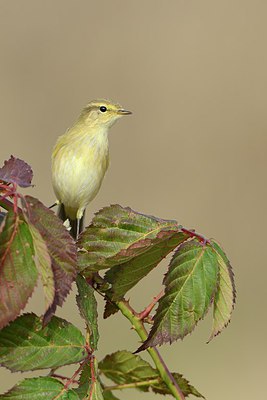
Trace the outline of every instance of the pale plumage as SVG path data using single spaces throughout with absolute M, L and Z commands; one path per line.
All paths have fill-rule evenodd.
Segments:
M 76 237 L 79 232 L 79 222 L 83 216 L 86 207 L 91 200 L 97 195 L 109 163 L 109 156 L 108 133 L 109 129 L 117 119 L 124 115 L 130 114 L 130 112 L 122 109 L 120 105 L 111 103 L 106 100 L 97 100 L 89 103 L 83 110 L 76 123 L 63 135 L 59 137 L 52 153 L 52 182 L 58 203 L 63 205 L 63 211 L 62 216 L 69 219 L 73 229 L 72 234 Z M 78 232 L 74 232 L 76 224 L 71 222 L 78 219 Z

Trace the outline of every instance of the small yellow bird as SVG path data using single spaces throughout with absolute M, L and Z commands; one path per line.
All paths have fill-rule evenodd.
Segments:
M 82 229 L 82 225 L 85 209 L 90 201 L 92 201 L 99 191 L 104 176 L 109 164 L 109 151 L 108 136 L 109 128 L 122 116 L 131 114 L 131 112 L 124 109 L 118 104 L 115 104 L 106 100 L 93 100 L 82 111 L 79 117 L 73 126 L 67 130 L 65 134 L 59 137 L 53 150 L 52 157 L 52 182 L 57 201 L 60 206 L 59 211 L 59 215 L 63 221 L 69 219 L 71 227 L 71 234 L 76 240 Z

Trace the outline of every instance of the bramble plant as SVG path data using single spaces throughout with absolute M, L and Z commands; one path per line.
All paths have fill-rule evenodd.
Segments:
M 76 244 L 65 227 L 53 211 L 46 207 L 37 198 L 17 192 L 18 187 L 30 187 L 33 175 L 31 167 L 23 161 L 12 156 L 0 170 L 0 207 L 4 210 L 1 214 L 0 245 L 0 364 L 12 371 L 31 371 L 48 368 L 47 376 L 24 379 L 4 394 L 0 394 L 0 399 L 57 400 L 62 399 L 119 400 L 113 393 L 117 390 L 134 388 L 141 391 L 168 394 L 176 399 L 181 400 L 188 396 L 203 397 L 180 373 L 170 372 L 160 355 L 157 346 L 180 339 L 192 332 L 199 320 L 205 316 L 210 306 L 213 305 L 213 324 L 210 340 L 219 333 L 229 323 L 235 302 L 235 288 L 232 270 L 226 255 L 219 244 L 181 226 L 175 221 L 156 218 L 116 205 L 103 208 L 94 217 L 91 223 L 80 236 Z M 95 356 L 99 339 L 96 291 L 106 301 L 104 319 L 120 311 L 129 321 L 143 342 L 134 354 L 126 350 L 120 350 L 107 356 L 98 363 Z M 125 299 L 126 293 L 159 264 L 172 251 L 173 255 L 163 281 L 164 289 L 142 312 L 137 313 Z M 72 281 L 76 282 L 78 293 L 76 298 L 78 310 L 86 325 L 84 334 L 70 322 L 55 316 L 57 306 L 61 306 L 71 289 Z M 42 283 L 45 302 L 43 317 L 28 313 L 20 315 L 37 283 L 39 275 Z M 74 372 L 71 377 L 62 376 L 57 369 L 68 364 L 75 364 Z M 153 361 L 153 367 L 138 354 L 145 349 Z M 114 384 L 108 387 L 104 378 L 110 379 Z M 157 302 L 157 309 L 153 316 L 151 314 Z M 146 324 L 152 328 L 147 331 Z

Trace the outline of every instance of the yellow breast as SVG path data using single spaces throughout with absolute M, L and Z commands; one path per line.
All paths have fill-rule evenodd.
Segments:
M 90 201 L 95 197 L 99 190 L 106 171 L 108 167 L 109 159 L 107 130 L 94 132 L 91 128 L 91 132 L 69 131 L 58 139 L 52 154 L 52 183 L 58 201 L 64 204 L 66 213 L 71 219 L 76 219 L 78 211 L 82 215 L 84 210 Z

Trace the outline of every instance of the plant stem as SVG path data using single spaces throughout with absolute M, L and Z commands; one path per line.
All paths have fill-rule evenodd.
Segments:
M 104 387 L 103 391 L 107 391 L 120 390 L 129 388 L 133 388 L 157 384 L 159 383 L 159 378 L 154 378 L 156 379 L 145 380 L 147 381 L 134 382 L 127 384 L 121 384 L 112 386 L 108 386 Z
M 156 367 L 161 377 L 173 395 L 175 399 L 179 400 L 183 400 L 185 399 L 183 394 L 177 383 L 168 369 L 157 349 L 153 347 L 147 349 L 148 352 L 153 360 Z M 116 302 L 116 304 L 124 316 L 129 320 L 143 342 L 146 340 L 148 335 L 143 323 L 138 317 L 135 312 L 130 306 L 128 302 L 124 300 Z

